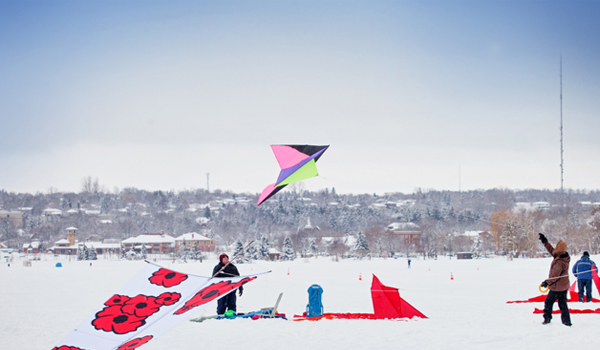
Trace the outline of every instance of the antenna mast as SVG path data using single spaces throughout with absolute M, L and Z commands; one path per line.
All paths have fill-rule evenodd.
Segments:
M 563 105 L 562 82 L 562 54 L 560 57 L 560 144 L 561 162 L 560 166 L 561 170 L 561 194 L 564 194 L 564 157 L 563 152 L 564 154 L 563 145 Z

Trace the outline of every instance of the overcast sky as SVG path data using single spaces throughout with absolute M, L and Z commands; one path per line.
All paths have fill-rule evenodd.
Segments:
M 412 192 L 417 188 L 443 190 L 560 188 L 560 56 L 563 63 L 564 187 L 575 189 L 600 189 L 600 1 L 164 1 L 0 1 L 0 187 L 12 192 L 79 191 L 83 177 L 92 176 L 109 189 L 131 187 L 152 190 L 206 188 L 210 172 L 210 189 L 257 193 L 276 180 L 279 169 L 270 144 L 305 144 L 332 145 L 317 164 L 321 176 L 304 182 L 304 189 L 335 188 L 338 193 Z

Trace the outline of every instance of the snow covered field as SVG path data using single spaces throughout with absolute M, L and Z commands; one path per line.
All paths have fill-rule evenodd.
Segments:
M 406 259 L 341 260 L 337 263 L 327 256 L 288 262 L 259 262 L 237 265 L 242 275 L 269 270 L 273 271 L 246 285 L 244 294 L 238 301 L 238 312 L 254 311 L 274 304 L 279 293 L 284 292 L 278 311 L 286 314 L 290 320 L 208 320 L 201 323 L 183 322 L 161 337 L 139 348 L 144 350 L 251 349 L 376 349 L 382 348 L 425 349 L 520 349 L 533 348 L 556 349 L 593 347 L 593 337 L 600 327 L 600 314 L 572 314 L 572 328 L 561 325 L 559 315 L 555 315 L 551 325 L 541 326 L 542 316 L 533 312 L 534 307 L 543 308 L 542 304 L 506 304 L 510 300 L 522 300 L 539 295 L 538 286 L 547 275 L 551 259 L 494 259 L 460 260 L 441 258 L 437 260 L 412 259 L 412 268 L 408 270 Z M 0 350 L 51 349 L 145 266 L 145 262 L 135 261 L 99 260 L 92 262 L 60 260 L 50 257 L 25 268 L 21 261 L 0 265 Z M 373 313 L 370 291 L 372 274 L 376 274 L 384 285 L 400 288 L 400 296 L 430 318 L 407 320 L 331 320 L 292 322 L 292 317 L 305 311 L 308 298 L 307 289 L 312 284 L 322 285 L 324 312 Z M 160 263 L 165 267 L 187 273 L 208 276 L 217 261 L 216 257 L 200 263 Z M 215 314 L 216 302 L 193 314 L 193 317 Z M 569 303 L 570 308 L 600 308 L 600 304 Z M 61 268 L 54 267 L 58 260 L 63 264 Z M 600 257 L 592 255 L 592 259 L 599 263 Z M 594 286 L 594 298 L 599 296 Z

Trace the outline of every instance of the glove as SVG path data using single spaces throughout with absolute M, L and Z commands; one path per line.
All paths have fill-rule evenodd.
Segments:
M 539 238 L 542 244 L 544 244 L 548 242 L 548 241 L 544 234 L 540 233 L 539 234 Z
M 239 290 L 239 296 L 241 297 L 243 293 L 243 288 L 240 287 Z
M 547 288 L 548 287 L 548 283 L 544 280 L 541 284 L 541 285 L 543 288 Z

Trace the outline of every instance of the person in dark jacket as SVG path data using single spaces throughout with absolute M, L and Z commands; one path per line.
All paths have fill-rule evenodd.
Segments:
M 551 264 L 548 278 L 541 283 L 542 287 L 549 287 L 549 292 L 545 300 L 544 311 L 543 315 L 544 319 L 543 324 L 550 324 L 552 317 L 552 311 L 554 303 L 557 299 L 561 315 L 561 320 L 564 325 L 571 326 L 570 314 L 567 303 L 567 295 L 570 284 L 568 275 L 569 269 L 570 257 L 567 251 L 567 246 L 565 242 L 559 241 L 555 248 L 550 244 L 544 235 L 540 232 L 539 238 L 547 250 L 554 258 Z
M 239 276 L 239 272 L 236 266 L 229 262 L 229 258 L 227 254 L 223 253 L 219 257 L 220 262 L 214 267 L 213 272 L 213 277 L 222 278 L 226 277 Z M 229 310 L 236 312 L 236 296 L 234 291 L 221 298 L 217 302 L 217 314 L 222 315 Z M 239 286 L 239 296 L 241 297 L 243 293 L 243 286 Z
M 577 277 L 577 281 L 579 298 L 579 302 L 590 302 L 592 299 L 592 267 L 596 272 L 598 271 L 596 265 L 589 257 L 589 253 L 586 251 L 584 251 L 582 258 L 575 263 L 572 270 L 573 274 Z M 584 287 L 588 293 L 585 293 L 586 298 L 584 301 Z

